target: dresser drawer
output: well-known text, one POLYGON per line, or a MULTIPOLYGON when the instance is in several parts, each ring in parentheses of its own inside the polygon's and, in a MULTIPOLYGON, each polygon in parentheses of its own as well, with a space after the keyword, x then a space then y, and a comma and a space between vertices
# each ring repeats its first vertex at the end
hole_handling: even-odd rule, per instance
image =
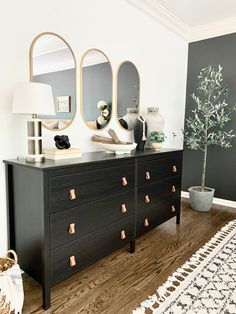
POLYGON ((132 215, 118 223, 110 225, 94 233, 89 235, 53 250, 51 252, 52 285, 56 284, 76 272, 95 261, 103 257, 109 253, 121 247, 126 243, 134 239, 134 216, 132 215))
POLYGON ((171 198, 175 198, 180 197, 181 189, 181 178, 179 177, 174 177, 176 178, 168 179, 164 180, 147 185, 148 186, 138 188, 137 201, 137 205, 138 211, 147 209, 158 203, 161 200, 167 197, 171 198))
POLYGON ((158 180, 164 179, 169 177, 173 178, 177 176, 181 176, 182 168, 182 155, 177 154, 175 157, 159 159, 146 161, 147 162, 140 162, 138 165, 138 186, 141 186, 149 184, 154 182, 158 180))
POLYGON ((143 234, 159 225, 175 216, 179 212, 180 208, 180 200, 178 199, 166 199, 161 201, 157 204, 138 214, 137 218, 137 222, 136 235, 137 237, 143 234))
POLYGON ((80 238, 89 233, 91 233, 108 224, 116 222, 129 216, 134 214, 134 191, 124 193, 98 201, 83 205, 79 207, 52 214, 50 217, 50 228, 51 248, 55 248, 69 242, 80 238))
POLYGON ((50 206, 51 212, 55 212, 69 208, 75 207, 82 204, 113 195, 115 193, 120 193, 134 189, 134 163, 130 163, 130 165, 118 167, 113 167, 73 174, 60 176, 56 177, 52 177, 50 188, 50 206))

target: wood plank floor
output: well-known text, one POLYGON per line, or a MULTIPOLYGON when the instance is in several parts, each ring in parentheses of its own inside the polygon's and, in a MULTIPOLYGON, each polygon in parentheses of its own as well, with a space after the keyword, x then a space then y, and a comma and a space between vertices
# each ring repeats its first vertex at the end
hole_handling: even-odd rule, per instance
POLYGON ((50 309, 46 311, 42 310, 41 286, 28 276, 24 275, 25 302, 24 306, 23 313, 54 313, 83 314, 88 313, 105 314, 128 314, 140 304, 149 295, 154 293, 155 289, 165 281, 167 277, 179 267, 200 247, 207 241, 224 225, 231 220, 236 219, 236 209, 215 205, 211 211, 207 213, 199 213, 190 209, 184 199, 182 205, 181 225, 175 225, 175 217, 137 240, 135 254, 128 253, 126 248, 120 250, 101 260, 61 283, 52 289, 52 305, 50 309))

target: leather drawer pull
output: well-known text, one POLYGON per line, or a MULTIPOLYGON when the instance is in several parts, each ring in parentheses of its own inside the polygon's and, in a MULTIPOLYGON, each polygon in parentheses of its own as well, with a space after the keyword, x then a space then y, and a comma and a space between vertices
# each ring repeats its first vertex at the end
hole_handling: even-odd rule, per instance
POLYGON ((146 172, 145 174, 146 180, 150 180, 151 179, 150 172, 146 172))
POLYGON ((122 230, 120 234, 121 241, 122 239, 123 241, 126 237, 125 230, 122 230))
POLYGON ((69 234, 72 234, 70 235, 75 234, 75 223, 71 223, 69 226, 69 234))
POLYGON ((147 218, 144 220, 144 226, 147 227, 149 226, 149 222, 147 218))
POLYGON ((127 209, 126 204, 122 204, 121 207, 121 209, 120 209, 122 213, 123 214, 127 212, 127 209))
POLYGON ((173 184, 171 191, 174 193, 176 192, 176 188, 173 184))
POLYGON ((124 186, 128 185, 128 183, 126 177, 123 177, 122 180, 122 185, 124 186))
POLYGON ((69 192, 69 196, 70 200, 75 200, 76 198, 76 196, 75 189, 71 189, 69 192))
POLYGON ((176 165, 173 165, 172 169, 175 174, 177 172, 177 168, 176 165))
POLYGON ((70 256, 70 267, 74 267, 76 264, 75 256, 70 256))
POLYGON ((175 206, 172 205, 171 208, 171 212, 174 213, 176 211, 175 206))
POLYGON ((145 195, 145 198, 144 199, 145 203, 150 203, 150 200, 149 195, 145 195))

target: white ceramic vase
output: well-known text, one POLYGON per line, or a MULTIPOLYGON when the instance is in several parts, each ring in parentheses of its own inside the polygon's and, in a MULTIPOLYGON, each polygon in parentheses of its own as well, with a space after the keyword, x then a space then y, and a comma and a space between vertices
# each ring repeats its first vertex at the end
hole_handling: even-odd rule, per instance
POLYGON ((148 111, 146 115, 144 115, 144 117, 147 123, 148 127, 148 139, 146 145, 147 148, 151 148, 152 146, 152 144, 149 139, 150 133, 154 131, 161 132, 163 132, 164 126, 164 118, 159 111, 159 107, 148 107, 147 110, 148 111))
POLYGON ((121 118, 126 121, 126 122, 128 126, 128 130, 133 130, 135 122, 139 115, 138 110, 139 109, 133 108, 127 108, 127 114, 121 118))

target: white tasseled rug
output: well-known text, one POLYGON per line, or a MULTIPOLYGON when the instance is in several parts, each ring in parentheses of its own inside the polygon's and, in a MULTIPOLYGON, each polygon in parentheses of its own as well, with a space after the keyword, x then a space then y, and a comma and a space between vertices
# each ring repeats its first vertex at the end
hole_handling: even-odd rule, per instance
POLYGON ((163 285, 157 289, 155 294, 149 297, 141 303, 140 307, 133 311, 133 314, 152 314, 150 313, 160 314, 236 314, 236 220, 229 223, 225 226, 208 242, 194 254, 184 265, 171 275, 163 285))

